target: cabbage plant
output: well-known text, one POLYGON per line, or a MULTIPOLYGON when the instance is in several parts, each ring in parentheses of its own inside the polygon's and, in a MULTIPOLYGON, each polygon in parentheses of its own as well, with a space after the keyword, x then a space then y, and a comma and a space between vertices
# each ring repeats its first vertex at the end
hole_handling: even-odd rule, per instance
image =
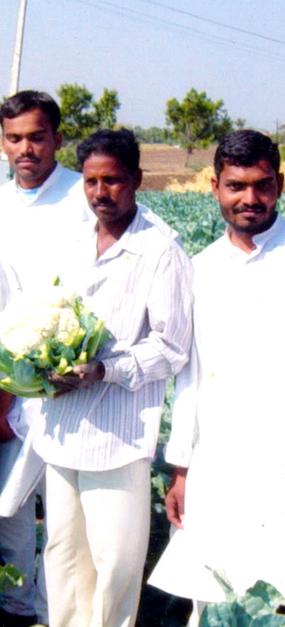
POLYGON ((285 599, 277 589, 270 584, 260 580, 247 590, 243 596, 238 596, 234 591, 230 583, 219 573, 212 571, 215 577, 223 588, 226 597, 226 601, 222 603, 206 605, 200 618, 199 627, 270 627, 285 626, 285 615, 277 612, 285 605, 285 599))

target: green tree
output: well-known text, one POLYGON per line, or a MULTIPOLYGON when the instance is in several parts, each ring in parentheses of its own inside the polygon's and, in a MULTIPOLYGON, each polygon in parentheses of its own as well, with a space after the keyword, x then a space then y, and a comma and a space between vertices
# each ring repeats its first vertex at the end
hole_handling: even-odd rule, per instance
POLYGON ((89 114, 92 107, 92 93, 87 90, 84 86, 73 84, 63 83, 56 92, 59 97, 59 104, 61 111, 62 122, 61 123, 61 128, 65 141, 81 140, 88 135, 92 128, 92 116, 89 114))
POLYGON ((195 147, 205 147, 232 130, 232 123, 224 107, 223 100, 212 101, 205 92, 197 92, 193 87, 180 103, 176 98, 169 99, 166 104, 166 122, 173 130, 173 134, 182 147, 186 148, 188 155, 191 154, 195 147))
POLYGON ((81 167, 79 163, 77 158, 76 147, 76 142, 70 142, 66 144, 57 152, 56 157, 59 162, 65 167, 77 171, 81 171, 81 167))
POLYGON ((98 101, 95 100, 92 93, 84 86, 73 84, 63 83, 57 91, 62 117, 61 129, 63 133, 65 141, 70 142, 81 140, 100 128, 113 128, 116 122, 116 113, 120 106, 117 92, 113 90, 104 89, 102 96, 98 101))
POLYGON ((104 89, 102 95, 97 102, 92 93, 84 86, 73 84, 64 83, 58 88, 57 93, 59 97, 59 103, 62 118, 61 129, 64 139, 64 144, 57 154, 58 160, 65 166, 76 170, 80 170, 76 154, 76 145, 92 133, 101 128, 113 128, 117 120, 116 115, 120 105, 119 99, 116 90, 112 90, 104 89))
POLYGON ((112 90, 104 89, 103 93, 101 97, 98 101, 93 103, 93 113, 91 115, 97 128, 113 128, 117 122, 117 118, 116 114, 118 109, 120 108, 120 104, 116 90, 112 90))

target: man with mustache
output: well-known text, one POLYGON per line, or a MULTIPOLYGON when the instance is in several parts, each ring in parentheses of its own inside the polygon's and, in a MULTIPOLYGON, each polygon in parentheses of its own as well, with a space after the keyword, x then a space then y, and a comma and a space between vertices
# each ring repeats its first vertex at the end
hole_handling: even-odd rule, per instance
POLYGON ((78 147, 78 156, 83 169, 84 187, 89 205, 97 218, 89 239, 77 243, 76 252, 67 258, 66 272, 62 276, 62 283, 89 297, 89 304, 99 318, 103 319, 112 336, 101 350, 96 361, 76 368, 76 373, 55 378, 61 392, 72 391, 43 403, 41 416, 34 424, 34 447, 47 463, 48 541, 46 555, 47 582, 51 627, 134 627, 149 534, 150 510, 150 463, 155 451, 167 378, 177 373, 187 361, 192 333, 191 309, 192 299, 190 262, 183 250, 170 236, 169 228, 136 203, 136 191, 140 186, 142 174, 139 164, 139 148, 133 133, 125 128, 118 131, 102 130, 92 135, 78 147), (62 604, 62 589, 65 599, 62 604))
POLYGON ((171 593, 197 600, 190 624, 197 625, 203 603, 226 600, 223 591, 209 568, 224 573, 237 592, 242 593, 259 579, 272 583, 285 596, 284 500, 285 474, 284 440, 285 434, 284 369, 285 339, 285 299, 284 278, 285 256, 285 220, 277 211, 277 204, 283 185, 278 148, 266 135, 250 130, 241 130, 224 137, 217 148, 214 161, 215 175, 212 180, 212 188, 227 224, 226 233, 194 258, 194 314, 195 344, 189 364, 178 376, 172 433, 167 452, 167 460, 176 466, 171 487, 167 496, 168 518, 177 529, 149 582, 171 593), (185 513, 184 508, 185 483, 186 487, 185 513))
MULTIPOLYGON (((0 187, 0 243, 1 251, 15 269, 22 288, 35 291, 45 285, 50 286, 59 272, 68 247, 88 222, 89 217, 80 174, 62 167, 56 160, 56 152, 61 146, 62 136, 59 130, 60 112, 58 105, 49 94, 32 90, 24 90, 5 100, 0 109, 0 121, 2 129, 2 143, 15 177, 0 187)), ((25 504, 15 515, 0 519, 0 557, 5 562, 12 562, 26 574, 25 586, 10 589, 1 597, 0 624, 22 627, 34 624, 36 611, 40 623, 48 623, 47 606, 44 590, 37 588, 38 593, 35 598, 34 571, 35 533, 35 496, 33 492, 25 504)), ((5 467, 10 469, 28 429, 31 418, 30 410, 13 422, 14 438, 1 447, 2 479, 5 475, 5 467)), ((27 486, 22 490, 27 494, 27 486)))
POLYGON ((84 222, 88 221, 89 212, 83 191, 81 175, 62 166, 56 159, 56 151, 61 147, 62 137, 59 129, 60 121, 60 111, 58 105, 47 93, 30 90, 24 90, 5 100, 0 109, 0 121, 2 128, 2 143, 15 177, 0 187, 0 239, 1 249, 7 251, 7 256, 16 270, 23 289, 34 289, 44 281, 51 284, 60 271, 60 263, 66 252, 66 248, 78 232, 84 222))

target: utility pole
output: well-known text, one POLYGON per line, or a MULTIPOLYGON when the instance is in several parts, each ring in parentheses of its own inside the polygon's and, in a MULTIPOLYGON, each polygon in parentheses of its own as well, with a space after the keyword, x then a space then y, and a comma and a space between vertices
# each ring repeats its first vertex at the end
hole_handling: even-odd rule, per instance
POLYGON ((26 11, 27 4, 27 0, 19 0, 19 6, 17 26, 16 36, 15 43, 13 59, 11 70, 10 82, 9 97, 18 91, 21 61, 23 41, 24 28, 26 11))

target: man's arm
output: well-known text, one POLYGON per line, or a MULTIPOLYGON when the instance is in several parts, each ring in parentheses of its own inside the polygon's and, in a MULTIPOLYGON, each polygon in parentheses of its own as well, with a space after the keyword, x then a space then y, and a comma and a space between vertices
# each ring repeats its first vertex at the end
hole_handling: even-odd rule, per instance
POLYGON ((182 368, 188 359, 192 335, 192 267, 189 259, 184 252, 176 243, 172 243, 162 255, 154 273, 146 304, 146 313, 150 329, 147 335, 134 344, 126 351, 111 358, 103 359, 103 363, 105 370, 104 381, 117 384, 131 391, 139 390, 145 384, 176 375, 182 368))
POLYGON ((189 259, 181 248, 172 242, 162 255, 154 272, 153 278, 146 302, 146 316, 150 329, 147 336, 140 339, 126 350, 109 358, 103 359, 100 363, 92 362, 83 366, 78 366, 74 369, 75 375, 64 375, 64 377, 53 377, 52 382, 56 384, 62 393, 80 387, 84 387, 100 380, 119 385, 131 391, 136 391, 143 386, 156 380, 165 379, 177 374, 186 362, 188 358, 192 335, 192 267, 189 259))
POLYGON ((188 363, 186 365, 176 378, 175 387, 175 396, 172 415, 172 423, 170 439, 167 445, 165 458, 167 462, 173 465, 174 469, 170 486, 166 498, 166 502, 167 516, 170 522, 178 528, 183 528, 184 507, 185 497, 186 480, 188 469, 193 451, 198 435, 198 429, 196 417, 196 411, 198 380, 198 362, 195 341, 193 340, 188 363))
POLYGON ((173 472, 171 483, 165 499, 167 515, 168 519, 172 524, 178 528, 183 528, 184 507, 185 495, 185 486, 186 482, 187 468, 176 467, 173 472))

